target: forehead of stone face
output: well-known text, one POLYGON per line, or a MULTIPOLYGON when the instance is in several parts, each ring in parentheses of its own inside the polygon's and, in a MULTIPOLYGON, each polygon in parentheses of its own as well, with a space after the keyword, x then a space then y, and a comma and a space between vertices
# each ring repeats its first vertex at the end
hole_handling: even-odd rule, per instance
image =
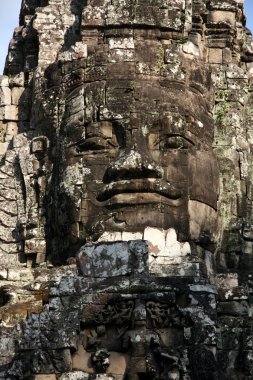
POLYGON ((66 102, 66 108, 64 118, 65 131, 72 141, 83 137, 84 125, 91 123, 105 120, 120 123, 126 128, 142 130, 144 133, 157 132, 186 135, 190 139, 197 140, 196 144, 203 142, 209 145, 212 143, 213 135, 213 121, 211 115, 208 111, 208 106, 205 99, 202 94, 191 88, 173 82, 163 85, 157 80, 150 81, 137 79, 130 81, 116 81, 95 82, 83 85, 77 88, 68 95, 66 102))

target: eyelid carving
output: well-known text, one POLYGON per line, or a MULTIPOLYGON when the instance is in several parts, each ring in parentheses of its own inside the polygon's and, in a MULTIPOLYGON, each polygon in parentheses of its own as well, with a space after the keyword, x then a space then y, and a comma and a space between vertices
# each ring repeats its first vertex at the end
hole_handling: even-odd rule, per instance
POLYGON ((79 149, 83 151, 88 150, 97 150, 95 151, 101 150, 103 151, 116 148, 118 147, 118 144, 114 141, 111 139, 95 136, 93 137, 89 137, 83 140, 77 144, 76 145, 79 149))
POLYGON ((87 137, 101 137, 106 139, 107 138, 109 139, 113 137, 113 130, 112 123, 110 122, 105 121, 101 121, 99 122, 89 123, 85 128, 87 137))
POLYGON ((194 142, 189 139, 186 137, 179 134, 167 134, 169 133, 158 136, 154 144, 154 146, 158 146, 160 150, 171 149, 187 149, 191 147, 191 146, 195 146, 194 142))
POLYGON ((106 149, 107 145, 107 140, 104 138, 96 136, 92 137, 89 137, 84 140, 78 145, 79 149, 84 150, 102 150, 106 149))
POLYGON ((67 148, 75 147, 79 152, 101 151, 105 152, 111 149, 115 149, 119 147, 119 145, 112 123, 108 121, 101 121, 97 122, 90 122, 83 126, 83 130, 82 137, 78 140, 68 145, 67 148))
POLYGON ((114 149, 118 147, 118 144, 116 140, 112 138, 106 138, 100 135, 96 134, 91 134, 93 135, 88 136, 68 145, 68 148, 75 147, 79 149, 79 151, 89 151, 93 150, 96 151, 101 150, 106 151, 104 150, 114 149))

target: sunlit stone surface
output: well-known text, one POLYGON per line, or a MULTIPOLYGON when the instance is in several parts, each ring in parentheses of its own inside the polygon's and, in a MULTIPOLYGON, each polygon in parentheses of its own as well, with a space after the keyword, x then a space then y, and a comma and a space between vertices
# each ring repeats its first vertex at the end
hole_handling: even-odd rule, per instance
POLYGON ((253 99, 252 95, 253 51, 252 36, 246 28, 243 1, 166 0, 22 0, 20 22, 10 43, 4 75, 0 77, 0 334, 0 379, 7 380, 205 380, 251 380, 253 375, 252 314, 253 233, 252 190, 253 99))

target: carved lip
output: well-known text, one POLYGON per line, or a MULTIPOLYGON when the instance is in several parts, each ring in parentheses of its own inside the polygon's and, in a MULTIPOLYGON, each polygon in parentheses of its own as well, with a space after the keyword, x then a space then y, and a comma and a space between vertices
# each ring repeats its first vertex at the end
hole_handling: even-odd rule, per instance
POLYGON ((113 182, 105 186, 97 195, 96 199, 101 205, 132 204, 158 203, 161 202, 169 204, 176 206, 182 203, 182 192, 169 183, 160 179, 150 178, 145 179, 140 179, 124 180, 113 182))

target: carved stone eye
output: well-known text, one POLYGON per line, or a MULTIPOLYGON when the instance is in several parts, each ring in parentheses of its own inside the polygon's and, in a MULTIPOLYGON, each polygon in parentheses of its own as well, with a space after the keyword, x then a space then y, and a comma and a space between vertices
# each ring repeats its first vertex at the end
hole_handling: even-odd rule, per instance
POLYGON ((117 140, 113 130, 112 123, 104 121, 100 122, 92 123, 88 124, 85 129, 85 132, 82 139, 75 144, 77 148, 80 152, 89 151, 103 151, 117 148, 118 146, 117 140))
POLYGON ((187 149, 195 145, 192 141, 181 135, 169 134, 168 134, 151 133, 148 138, 149 144, 151 150, 158 150, 165 151, 171 149, 176 149, 180 150, 183 149, 187 149))
POLYGON ((101 137, 91 137, 82 141, 78 146, 78 147, 80 151, 89 150, 103 150, 108 148, 107 140, 101 137))
POLYGON ((167 135, 160 138, 159 143, 159 148, 160 150, 175 149, 187 149, 194 145, 193 144, 190 140, 189 140, 182 136, 174 135, 167 135))

